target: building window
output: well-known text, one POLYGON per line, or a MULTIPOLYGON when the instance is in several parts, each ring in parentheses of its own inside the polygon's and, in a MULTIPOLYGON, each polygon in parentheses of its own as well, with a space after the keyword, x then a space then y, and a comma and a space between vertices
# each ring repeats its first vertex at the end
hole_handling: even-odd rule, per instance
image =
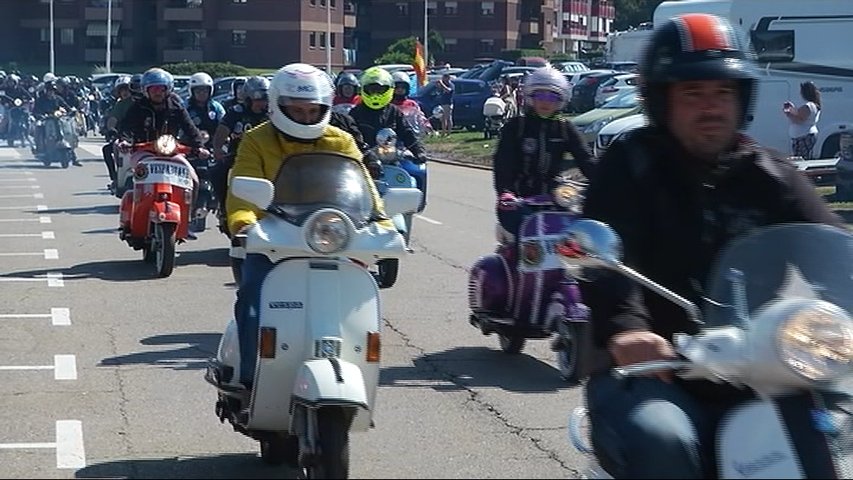
POLYGON ((41 28, 40 31, 40 41, 43 42, 49 42, 50 40, 49 35, 49 29, 47 28, 41 28))
MULTIPOLYGON (((327 0, 319 0, 320 2, 320 6, 322 7, 326 7, 327 0)), ((335 0, 331 0, 329 1, 329 5, 331 8, 335 8, 336 4, 335 5, 335 0)))
POLYGON ((232 41, 231 39, 232 46, 245 46, 246 42, 247 30, 232 30, 232 41))
POLYGON ((435 1, 428 1, 427 4, 427 14, 430 15, 436 15, 437 11, 437 2, 435 1))
POLYGON ((456 52, 457 46, 457 39, 453 38, 445 38, 444 43, 445 41, 445 50, 444 48, 445 53, 452 53, 456 52))
POLYGON ((331 32, 330 35, 330 48, 334 49, 336 45, 336 34, 335 32, 331 32))
POLYGON ((397 9, 398 15, 403 16, 408 16, 408 4, 406 3, 396 3, 396 7, 397 9))
POLYGON ((484 16, 494 15, 495 11, 495 1, 483 1, 481 4, 481 14, 484 16))
POLYGON ((317 4, 317 0, 309 0, 309 5, 312 6, 316 6, 317 4))
POLYGON ((316 32, 310 32, 309 35, 309 47, 312 48, 316 48, 316 32))
POLYGON ((444 14, 448 16, 458 15, 458 2, 454 1, 444 1, 444 14))
POLYGON ((483 53, 490 53, 494 51, 494 40, 492 39, 481 39, 480 42, 480 51, 483 53))
POLYGON ((247 0, 232 0, 232 3, 237 4, 243 4, 247 3, 247 0))
POLYGON ((326 5, 326 0, 319 0, 320 4, 321 7, 325 7, 326 5))
POLYGON ((174 34, 172 45, 176 45, 177 49, 186 50, 201 50, 205 36, 205 30, 179 29, 174 34))
POLYGON ((74 42, 74 29, 70 28, 61 28, 60 31, 60 43, 64 45, 72 45, 74 42))
POLYGON ((324 32, 320 32, 320 47, 321 49, 325 49, 326 47, 326 33, 324 32))

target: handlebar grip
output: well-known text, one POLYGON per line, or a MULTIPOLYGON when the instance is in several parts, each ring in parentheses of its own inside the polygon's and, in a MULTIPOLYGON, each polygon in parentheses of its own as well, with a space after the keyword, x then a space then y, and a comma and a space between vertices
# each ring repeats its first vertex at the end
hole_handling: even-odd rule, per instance
POLYGON ((625 366, 613 368, 612 372, 615 377, 619 379, 636 376, 642 376, 647 374, 670 370, 682 370, 688 368, 692 363, 685 360, 654 360, 656 361, 643 362, 625 366))

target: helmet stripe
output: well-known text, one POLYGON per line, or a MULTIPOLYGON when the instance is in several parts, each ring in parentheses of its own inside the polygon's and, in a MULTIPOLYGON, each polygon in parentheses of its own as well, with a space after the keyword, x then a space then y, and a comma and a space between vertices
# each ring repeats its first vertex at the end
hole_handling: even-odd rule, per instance
POLYGON ((677 18, 676 24, 683 43, 683 51, 690 52, 713 50, 732 50, 736 48, 732 40, 732 31, 719 21, 717 17, 706 14, 685 14, 677 18))

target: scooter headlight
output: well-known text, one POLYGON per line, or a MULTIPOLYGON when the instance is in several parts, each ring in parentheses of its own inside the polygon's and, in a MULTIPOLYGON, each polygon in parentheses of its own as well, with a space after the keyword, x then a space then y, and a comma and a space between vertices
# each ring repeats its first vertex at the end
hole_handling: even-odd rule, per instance
POLYGON ((842 309, 828 302, 818 301, 797 311, 781 324, 777 334, 777 341, 780 357, 785 364, 798 374, 812 381, 825 381, 835 379, 850 371, 853 364, 853 319, 842 309))
POLYGON ((16 98, 13 103, 15 107, 19 107, 23 104, 20 98, 16 98))
POLYGON ((553 194, 554 202, 561 207, 568 209, 570 209, 578 204, 581 199, 580 189, 578 187, 571 185, 561 185, 556 187, 555 187, 552 193, 553 194))
POLYGON ((344 249, 350 241, 350 233, 347 221, 341 214, 333 211, 321 212, 310 219, 305 228, 306 232, 306 239, 308 244, 311 249, 319 253, 326 254, 330 254, 338 252, 344 249))
POLYGON ((177 142, 174 136, 168 135, 160 135, 155 142, 155 150, 159 155, 168 156, 172 156, 177 148, 177 142))

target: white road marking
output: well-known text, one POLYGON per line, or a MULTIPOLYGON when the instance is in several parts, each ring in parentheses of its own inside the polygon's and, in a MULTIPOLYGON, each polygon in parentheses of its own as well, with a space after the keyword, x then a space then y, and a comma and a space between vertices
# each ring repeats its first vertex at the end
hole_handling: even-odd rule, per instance
POLYGON ((0 238, 14 238, 29 237, 33 237, 45 239, 55 239, 55 234, 51 231, 44 231, 37 234, 0 234, 0 238))
POLYGON ((47 224, 52 223, 51 218, 48 216, 40 216, 38 220, 40 222, 38 223, 47 224))
POLYGON ((0 189, 14 189, 18 188, 31 189, 40 189, 40 185, 34 185, 28 184, 26 185, 0 185, 0 189))
POLYGON ((48 208, 46 205, 37 205, 36 207, 36 211, 39 212, 45 211, 49 209, 48 208))
POLYGON ((62 354, 64 355, 54 355, 54 368, 55 366, 54 377, 57 380, 77 380, 77 376, 76 359, 75 355, 62 354))
POLYGON ((45 276, 31 277, 0 277, 0 282, 38 282, 46 280, 49 287, 64 287, 64 282, 62 273, 56 272, 49 272, 45 276))
POLYGON ((21 154, 15 150, 11 149, 4 149, 1 157, 5 157, 13 159, 18 159, 23 158, 21 154))
POLYGON ((25 177, 20 179, 12 178, 6 178, 0 179, 0 182, 8 182, 27 181, 33 182, 37 181, 37 179, 32 177, 25 177))
POLYGON ((0 365, 0 371, 19 371, 42 370, 54 370, 54 376, 55 380, 77 380, 76 356, 72 355, 54 355, 54 365, 10 366, 0 365))
MULTIPOLYGON (((10 219, 0 219, 0 222, 37 222, 41 220, 38 218, 27 218, 23 219, 19 218, 14 218, 10 219)), ((45 223, 50 223, 49 221, 47 222, 42 222, 45 223)))
POLYGON ((56 422, 56 458, 57 468, 64 469, 79 469, 86 467, 86 461, 82 429, 82 422, 78 420, 60 420, 56 422))
POLYGON ((41 193, 37 193, 35 194, 22 194, 4 195, 0 195, 0 198, 28 198, 43 199, 44 195, 41 193))
POLYGON ((26 205, 24 206, 0 206, 0 210, 27 210, 36 209, 39 211, 48 210, 47 207, 42 205, 26 205), (40 209, 40 207, 44 207, 43 210, 40 209))
POLYGON ((0 443, 0 449, 40 449, 55 448, 57 443, 53 442, 38 442, 36 443, 0 443))
POLYGON ((5 172, 3 173, 10 173, 8 174, 15 173, 27 176, 32 176, 33 174, 33 172, 24 170, 25 171, 19 171, 11 172, 13 171, 5 172))
POLYGON ((437 225, 443 225, 443 223, 441 222, 419 214, 416 214, 415 217, 432 224, 437 225))
POLYGON ((0 319, 19 319, 42 318, 50 318, 53 326, 67 326, 71 325, 70 308, 58 307, 55 308, 51 308, 51 313, 47 314, 0 314, 0 319))
POLYGON ((103 154, 101 146, 85 143, 80 143, 77 148, 83 150, 87 153, 97 158, 101 158, 103 154))
POLYGON ((54 260, 59 258, 58 251, 57 249, 45 249, 41 252, 0 252, 0 256, 8 257, 21 256, 42 256, 46 259, 54 260))

